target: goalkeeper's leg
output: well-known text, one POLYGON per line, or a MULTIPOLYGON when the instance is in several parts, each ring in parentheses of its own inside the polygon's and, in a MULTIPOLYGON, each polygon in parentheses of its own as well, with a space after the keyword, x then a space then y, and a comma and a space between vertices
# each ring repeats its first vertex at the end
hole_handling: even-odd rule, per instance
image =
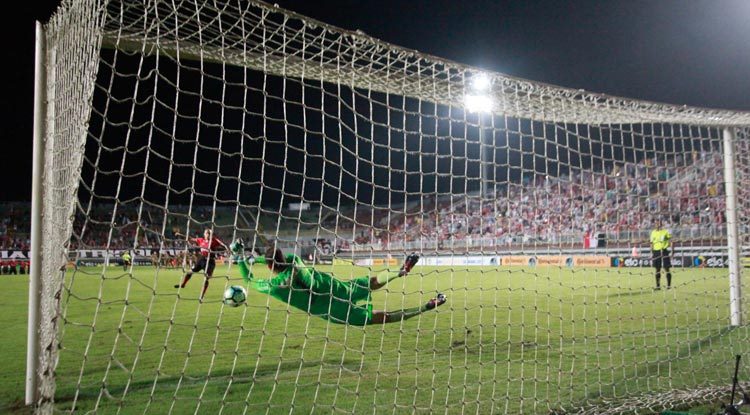
POLYGON ((407 275, 420 259, 419 254, 413 253, 406 257, 402 266, 398 271, 385 270, 381 272, 376 276, 370 278, 370 290, 376 290, 385 286, 386 284, 394 279, 407 275))
POLYGON ((409 319, 428 311, 436 308, 444 304, 447 300, 446 296, 441 293, 436 296, 437 297, 430 300, 422 306, 395 311, 382 311, 376 310, 372 312, 372 318, 371 323, 378 324, 397 322, 409 319))

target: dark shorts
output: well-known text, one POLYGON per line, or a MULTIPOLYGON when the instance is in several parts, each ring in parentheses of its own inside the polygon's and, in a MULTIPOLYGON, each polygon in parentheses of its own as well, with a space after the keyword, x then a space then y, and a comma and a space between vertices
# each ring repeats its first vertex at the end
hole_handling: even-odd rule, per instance
POLYGON ((656 268, 671 268, 671 259, 669 253, 669 251, 665 249, 665 250, 652 250, 653 258, 652 264, 656 268))
POLYGON ((194 272, 198 272, 205 269, 206 276, 211 277, 215 268, 216 263, 214 258, 208 258, 204 256, 201 256, 197 263, 194 266, 191 271, 194 272))

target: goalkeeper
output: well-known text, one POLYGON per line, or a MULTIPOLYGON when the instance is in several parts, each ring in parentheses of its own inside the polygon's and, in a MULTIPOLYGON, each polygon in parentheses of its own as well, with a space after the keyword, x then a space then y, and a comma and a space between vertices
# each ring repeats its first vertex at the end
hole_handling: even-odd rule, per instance
MULTIPOLYGON (((296 308, 335 323, 361 326, 396 322, 408 319, 440 306, 446 302, 446 298, 442 293, 421 306, 397 311, 387 311, 373 310, 370 301, 372 291, 383 287, 391 280, 407 275, 420 259, 418 255, 412 254, 407 257, 399 271, 384 271, 373 277, 362 277, 347 281, 338 280, 329 274, 320 272, 306 266, 299 257, 291 254, 285 256, 280 249, 269 247, 264 257, 240 259, 238 266, 243 279, 259 292, 267 294, 296 308), (269 279, 255 279, 249 267, 254 263, 266 264, 274 276, 269 279)), ((230 246, 235 254, 244 255, 244 247, 240 239, 230 246)))

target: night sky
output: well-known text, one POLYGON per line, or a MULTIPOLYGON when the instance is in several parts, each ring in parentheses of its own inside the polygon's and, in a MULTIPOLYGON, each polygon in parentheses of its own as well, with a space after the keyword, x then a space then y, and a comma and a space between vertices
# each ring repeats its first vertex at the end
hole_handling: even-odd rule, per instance
MULTIPOLYGON (((546 83, 621 96, 674 104, 750 111, 750 0, 582 1, 502 1, 476 0, 468 2, 430 0, 330 1, 325 2, 277 0, 279 6, 345 29, 358 29, 372 36, 394 44, 465 64, 546 83)), ((31 184, 31 152, 33 108, 34 20, 46 21, 58 2, 30 2, 5 16, 5 61, 14 63, 3 84, 2 112, 4 119, 0 139, 3 144, 2 164, 6 173, 0 200, 29 200, 31 184)))

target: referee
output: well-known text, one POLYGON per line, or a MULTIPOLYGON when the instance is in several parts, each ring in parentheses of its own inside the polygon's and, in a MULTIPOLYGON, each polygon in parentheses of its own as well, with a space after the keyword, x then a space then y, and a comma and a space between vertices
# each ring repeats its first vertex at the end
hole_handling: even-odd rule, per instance
POLYGON ((671 236, 670 232, 666 229, 664 229, 662 219, 656 219, 655 228, 650 235, 650 239, 653 257, 653 265, 656 270, 655 274, 656 278, 656 285, 655 290, 660 290, 661 270, 662 267, 666 270, 667 289, 671 289, 671 282, 672 278, 670 270, 671 266, 671 261, 669 252, 671 236))

